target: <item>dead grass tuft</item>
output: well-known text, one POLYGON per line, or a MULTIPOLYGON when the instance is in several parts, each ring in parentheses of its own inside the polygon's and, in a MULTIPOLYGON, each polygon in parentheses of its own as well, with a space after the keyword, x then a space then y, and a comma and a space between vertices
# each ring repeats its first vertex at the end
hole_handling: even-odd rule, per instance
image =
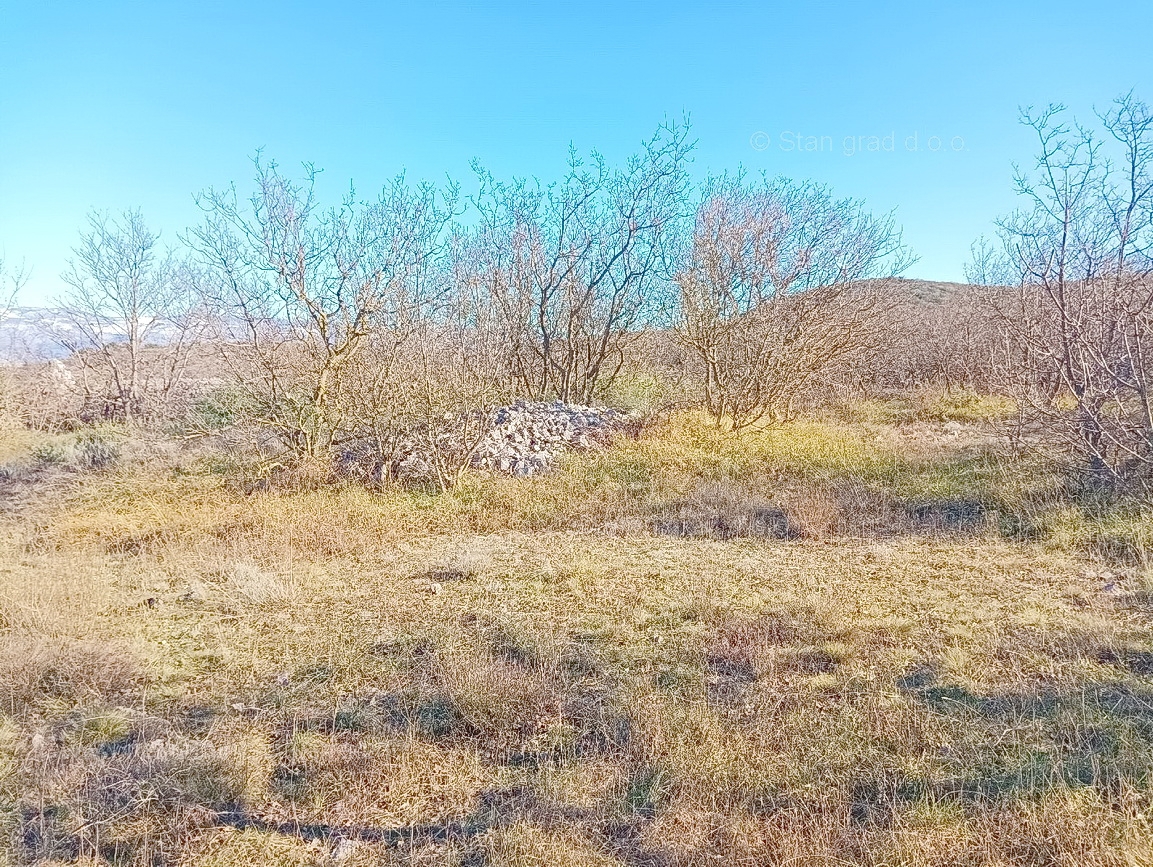
POLYGON ((710 538, 724 540, 739 538, 784 539, 797 538, 800 534, 790 521, 788 515, 778 507, 751 496, 734 483, 727 484, 715 482, 701 485, 686 497, 675 501, 661 509, 651 525, 658 534, 692 538, 710 538))
POLYGON ((128 701, 138 694, 144 679, 140 667, 125 649, 93 641, 50 640, 41 638, 24 638, 11 636, 0 637, 0 710, 15 718, 37 715, 46 707, 67 707, 96 702, 105 704, 128 701))

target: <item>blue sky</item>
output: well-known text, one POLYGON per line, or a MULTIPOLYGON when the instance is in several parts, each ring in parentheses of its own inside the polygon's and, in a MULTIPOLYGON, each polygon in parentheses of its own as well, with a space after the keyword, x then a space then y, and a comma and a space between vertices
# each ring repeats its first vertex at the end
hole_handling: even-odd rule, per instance
POLYGON ((1012 205, 1011 163, 1030 159, 1033 143, 1016 122, 1018 105, 1062 101, 1084 116, 1129 88, 1153 101, 1153 66, 1147 57, 1153 3, 1126 0, 1096 7, 1074 2, 924 2, 472 4, 304 2, 61 2, 0 0, 0 253, 34 269, 23 302, 40 304, 60 289, 59 277, 88 209, 139 207, 168 242, 198 217, 191 194, 209 185, 246 184, 257 147, 286 167, 308 159, 324 169, 324 189, 336 198, 352 179, 364 195, 403 169, 411 179, 470 178, 469 161, 476 156, 499 174, 556 176, 571 142, 622 159, 665 118, 691 114, 697 144, 695 173, 738 167, 823 181, 879 211, 894 210, 920 260, 910 274, 933 279, 959 279, 971 241, 1012 205))

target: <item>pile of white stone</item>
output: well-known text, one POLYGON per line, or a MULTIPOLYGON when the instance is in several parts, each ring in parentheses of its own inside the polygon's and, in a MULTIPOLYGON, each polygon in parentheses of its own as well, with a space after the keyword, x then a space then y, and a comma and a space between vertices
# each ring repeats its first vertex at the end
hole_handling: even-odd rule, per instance
POLYGON ((520 476, 530 476, 547 469, 560 454, 568 450, 593 448, 607 444, 613 433, 627 425, 630 420, 628 415, 609 408, 569 404, 559 401, 548 403, 519 402, 497 409, 492 415, 491 427, 471 457, 472 466, 520 476))
POLYGON ((568 451, 593 449, 607 445, 613 436, 635 421, 629 414, 604 407, 579 405, 562 402, 519 402, 467 417, 447 418, 433 430, 422 429, 400 439, 388 456, 373 454, 367 443, 347 447, 337 462, 341 472, 379 481, 386 477, 411 482, 436 480, 436 463, 459 466, 466 462, 472 467, 522 477, 532 476, 550 468, 561 454, 568 451))

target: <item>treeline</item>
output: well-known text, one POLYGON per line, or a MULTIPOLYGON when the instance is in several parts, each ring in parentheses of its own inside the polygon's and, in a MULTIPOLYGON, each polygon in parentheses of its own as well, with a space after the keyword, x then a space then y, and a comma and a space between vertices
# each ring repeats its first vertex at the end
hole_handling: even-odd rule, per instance
POLYGON ((1072 448, 1091 471, 1117 480, 1144 477, 1153 455, 1153 119, 1146 104, 1127 94, 1098 116, 1097 128, 1066 124, 1061 106, 1022 116, 1039 138, 1036 164, 1015 177, 1027 207, 999 221, 997 238, 975 244, 969 282, 934 297, 900 276, 913 260, 894 220, 816 183, 735 173, 693 184, 689 174, 692 146, 687 125, 665 124, 620 166, 573 152, 559 181, 502 179, 475 164, 476 190, 466 198, 458 185, 411 184, 399 177, 370 199, 351 191, 335 206, 320 202, 312 166, 297 178, 258 156, 252 190, 208 189, 196 197, 204 219, 181 235, 179 247, 165 251, 138 211, 91 215, 64 278, 70 289, 53 310, 53 335, 70 357, 31 384, 10 370, 9 402, 27 423, 59 423, 62 417, 235 426, 301 460, 326 459, 349 443, 372 443, 382 456, 413 436, 456 444, 437 481, 450 485, 467 463, 467 445, 483 425, 476 411, 520 398, 660 406, 694 404, 731 429, 787 419, 817 406, 917 387, 962 387, 1006 394, 1072 448))

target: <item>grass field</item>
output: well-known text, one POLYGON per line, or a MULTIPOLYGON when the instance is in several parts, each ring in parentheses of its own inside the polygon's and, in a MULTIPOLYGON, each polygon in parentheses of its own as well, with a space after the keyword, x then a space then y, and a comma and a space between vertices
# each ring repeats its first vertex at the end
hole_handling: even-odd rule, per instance
POLYGON ((0 436, 0 698, 0 864, 353 865, 1114 865, 1153 864, 1153 631, 1153 518, 1142 506, 1106 501, 1073 485, 1058 461, 1013 452, 983 420, 998 410, 970 402, 942 408, 869 406, 854 415, 729 436, 682 415, 603 452, 572 456, 555 474, 524 480, 475 476, 445 495, 278 482, 258 493, 237 480, 250 471, 204 445, 141 441, 114 429, 83 436, 0 436))

